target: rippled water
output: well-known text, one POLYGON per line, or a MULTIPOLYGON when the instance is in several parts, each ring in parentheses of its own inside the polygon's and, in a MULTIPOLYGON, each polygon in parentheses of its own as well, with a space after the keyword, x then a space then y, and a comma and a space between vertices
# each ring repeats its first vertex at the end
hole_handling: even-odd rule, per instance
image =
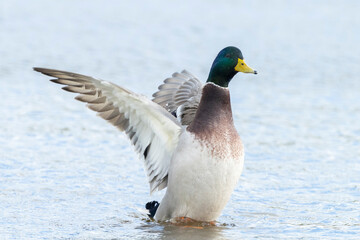
POLYGON ((139 1, 132 3, 113 1, 17 1, 3 0, 0 4, 0 115, 0 239, 37 239, 41 238, 98 239, 224 239, 256 238, 357 239, 360 233, 360 46, 360 3, 356 1, 178 1, 139 1), (82 103, 72 100, 73 95, 62 91, 44 77, 32 71, 33 66, 49 67, 78 72, 106 79, 148 96, 156 90, 158 84, 171 73, 185 68, 202 79, 206 79, 210 65, 219 50, 228 45, 238 46, 242 50, 247 63, 259 71, 258 75, 237 75, 230 85, 235 124, 244 142, 246 152, 244 173, 232 197, 215 227, 206 226, 202 229, 182 227, 148 221, 137 211, 149 200, 160 200, 164 192, 149 196, 147 182, 142 166, 125 136, 84 107, 82 103))

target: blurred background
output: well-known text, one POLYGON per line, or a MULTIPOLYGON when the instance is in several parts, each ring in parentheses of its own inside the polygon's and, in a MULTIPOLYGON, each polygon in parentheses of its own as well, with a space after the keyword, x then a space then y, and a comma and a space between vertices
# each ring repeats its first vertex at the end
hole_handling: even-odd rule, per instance
POLYGON ((360 80, 360 2, 355 0, 339 1, 284 1, 255 0, 251 1, 164 1, 104 1, 90 0, 34 1, 0 0, 0 7, 0 130, 0 239, 39 239, 43 238, 92 239, 209 239, 286 238, 357 239, 360 233, 360 80), (186 69, 204 82, 214 58, 221 49, 231 45, 240 48, 248 65, 259 71, 258 75, 237 74, 230 85, 235 124, 245 144, 245 168, 236 190, 215 227, 200 229, 181 228, 149 221, 137 211, 149 200, 161 200, 163 192, 150 196, 146 176, 138 159, 126 137, 75 100, 73 94, 62 91, 45 77, 33 71, 32 67, 45 67, 76 72, 107 80, 149 97, 163 80, 174 72, 186 69))

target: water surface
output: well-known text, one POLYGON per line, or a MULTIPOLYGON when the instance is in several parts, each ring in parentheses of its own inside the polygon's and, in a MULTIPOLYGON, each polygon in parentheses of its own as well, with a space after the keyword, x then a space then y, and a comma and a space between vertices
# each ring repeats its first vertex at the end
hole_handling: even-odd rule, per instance
POLYGON ((17 1, 3 0, 0 4, 0 114, 0 238, 5 239, 255 239, 357 239, 360 233, 360 80, 360 20, 358 16, 360 5, 359 1, 196 1, 139 1, 132 3, 93 1, 17 1), (73 99, 74 95, 62 91, 46 78, 31 70, 33 66, 49 67, 82 73, 108 80, 150 97, 164 78, 185 68, 204 81, 214 58, 219 50, 228 45, 239 46, 248 64, 258 70, 258 76, 238 74, 230 85, 235 124, 244 142, 246 154, 244 171, 237 187, 216 226, 202 229, 187 228, 150 222, 137 211, 148 201, 162 199, 163 192, 149 196, 149 189, 142 165, 125 136, 73 99))

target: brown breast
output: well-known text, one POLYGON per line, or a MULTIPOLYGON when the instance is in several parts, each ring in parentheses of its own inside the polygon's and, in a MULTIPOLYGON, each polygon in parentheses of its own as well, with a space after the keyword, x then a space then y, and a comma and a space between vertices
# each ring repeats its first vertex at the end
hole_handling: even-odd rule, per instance
POLYGON ((194 119, 192 123, 186 129, 191 132, 213 152, 213 154, 221 158, 225 157, 239 158, 242 153, 243 149, 242 143, 238 134, 234 126, 231 107, 229 90, 227 88, 223 88, 211 83, 209 83, 204 86, 200 103, 194 119))

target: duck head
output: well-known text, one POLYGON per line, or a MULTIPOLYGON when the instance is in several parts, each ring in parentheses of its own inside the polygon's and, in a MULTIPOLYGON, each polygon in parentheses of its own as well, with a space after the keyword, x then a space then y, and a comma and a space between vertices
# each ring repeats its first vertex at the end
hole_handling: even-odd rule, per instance
POLYGON ((242 53, 238 48, 230 46, 225 48, 219 52, 213 63, 208 77, 207 82, 211 82, 216 84, 222 87, 228 87, 228 85, 231 80, 238 72, 249 73, 257 74, 257 71, 247 66, 244 60, 242 53))

